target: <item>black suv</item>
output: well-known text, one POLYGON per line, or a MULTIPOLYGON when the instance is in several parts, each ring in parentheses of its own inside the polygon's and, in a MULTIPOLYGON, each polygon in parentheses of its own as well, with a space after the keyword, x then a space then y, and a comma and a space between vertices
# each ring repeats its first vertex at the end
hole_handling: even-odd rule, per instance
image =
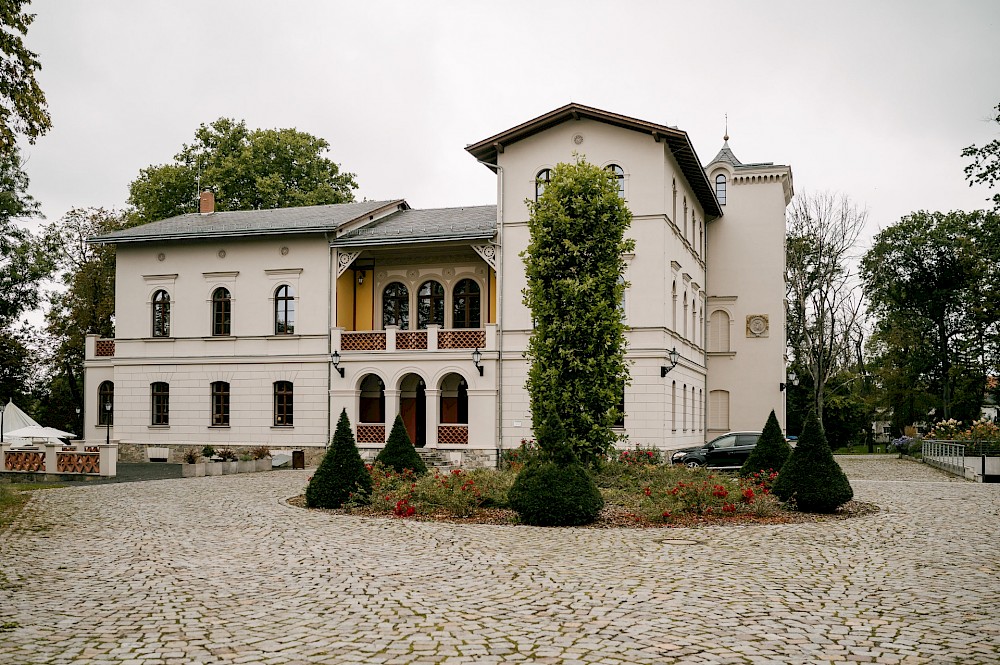
POLYGON ((741 467, 755 447, 762 432, 731 432, 715 438, 703 446, 675 451, 671 458, 672 463, 695 467, 706 466, 714 468, 722 468, 737 469, 741 467))

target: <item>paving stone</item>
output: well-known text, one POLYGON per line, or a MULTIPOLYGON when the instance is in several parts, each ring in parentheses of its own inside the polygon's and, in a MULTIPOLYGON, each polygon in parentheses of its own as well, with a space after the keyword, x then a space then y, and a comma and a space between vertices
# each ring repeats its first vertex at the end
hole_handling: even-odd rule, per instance
POLYGON ((300 510, 281 501, 302 492, 309 472, 292 471, 108 485, 83 485, 37 493, 14 525, 0 536, 0 622, 16 622, 17 627, 0 633, 0 663, 46 665, 116 662, 149 665, 236 663, 298 664, 575 663, 614 665, 653 663, 1000 663, 1000 632, 995 623, 1000 556, 994 541, 1000 506, 1000 485, 970 484, 911 461, 866 456, 838 458, 854 485, 856 498, 883 507, 878 515, 843 521, 786 525, 674 529, 669 536, 701 543, 689 546, 663 545, 661 530, 600 530, 440 524, 334 515, 300 510))

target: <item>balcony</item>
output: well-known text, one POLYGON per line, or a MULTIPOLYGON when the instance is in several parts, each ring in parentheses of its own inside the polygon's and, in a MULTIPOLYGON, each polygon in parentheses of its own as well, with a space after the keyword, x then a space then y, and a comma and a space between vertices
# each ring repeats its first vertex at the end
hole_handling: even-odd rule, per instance
POLYGON ((483 349, 488 350, 495 348, 496 324, 488 324, 486 328, 474 329, 442 329, 437 326, 429 326, 427 330, 411 331, 399 330, 397 326, 388 326, 384 331, 346 331, 337 327, 333 332, 333 349, 342 352, 407 351, 434 351, 483 349))

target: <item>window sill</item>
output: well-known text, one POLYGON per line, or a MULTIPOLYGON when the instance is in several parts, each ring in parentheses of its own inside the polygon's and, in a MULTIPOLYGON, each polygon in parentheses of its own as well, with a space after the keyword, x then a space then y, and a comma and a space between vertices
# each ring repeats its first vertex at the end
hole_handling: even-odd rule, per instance
POLYGON ((230 429, 230 425, 211 425, 207 427, 209 428, 207 429, 215 429, 226 430, 230 429))
POLYGON ((166 430, 170 429, 170 425, 149 425, 148 424, 147 429, 154 430, 166 430))
POLYGON ((294 429, 294 425, 272 425, 269 429, 276 430, 290 430, 294 429))
POLYGON ((706 353, 710 357, 735 357, 736 353, 735 351, 710 351, 706 353))
POLYGON ((146 341, 161 342, 172 342, 176 340, 176 338, 169 336, 151 336, 147 338, 146 337, 146 341))

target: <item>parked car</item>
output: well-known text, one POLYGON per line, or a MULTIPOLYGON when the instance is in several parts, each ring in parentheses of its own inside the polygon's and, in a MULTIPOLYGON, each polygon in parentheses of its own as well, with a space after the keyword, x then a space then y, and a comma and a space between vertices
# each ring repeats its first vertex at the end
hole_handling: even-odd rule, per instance
POLYGON ((742 466, 756 445, 762 432, 730 432, 715 438, 702 446, 694 447, 675 451, 671 457, 672 463, 685 465, 693 468, 703 466, 725 469, 737 469, 742 466))

